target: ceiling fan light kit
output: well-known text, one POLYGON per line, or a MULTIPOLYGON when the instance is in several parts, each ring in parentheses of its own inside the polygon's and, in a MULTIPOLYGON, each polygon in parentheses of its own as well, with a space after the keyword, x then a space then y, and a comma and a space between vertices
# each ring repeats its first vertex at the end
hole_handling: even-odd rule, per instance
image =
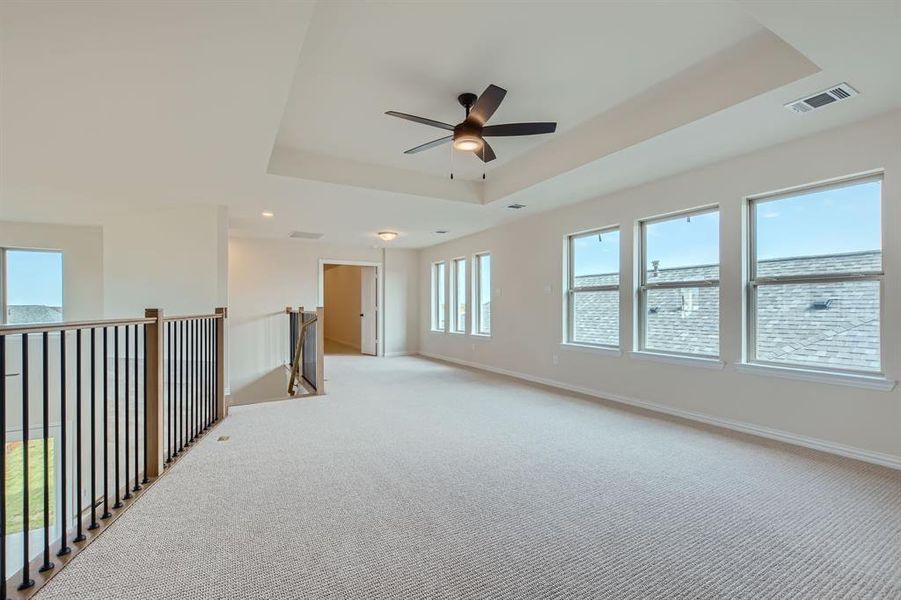
POLYGON ((472 152, 485 163, 495 160, 496 155, 485 137, 496 136, 520 136, 553 133, 556 128, 556 122, 517 123, 493 125, 485 125, 497 109, 507 92, 502 88, 492 84, 479 96, 471 93, 459 94, 458 101, 466 111, 465 119, 455 126, 431 119, 394 111, 388 111, 384 114, 453 132, 452 134, 407 150, 404 154, 414 154, 451 142, 453 148, 463 151, 472 152))

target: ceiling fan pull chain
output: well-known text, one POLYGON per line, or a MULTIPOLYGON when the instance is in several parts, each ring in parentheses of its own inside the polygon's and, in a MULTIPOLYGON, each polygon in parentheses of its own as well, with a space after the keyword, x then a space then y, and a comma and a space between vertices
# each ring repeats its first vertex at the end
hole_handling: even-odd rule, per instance
POLYGON ((450 179, 453 180, 454 178, 454 148, 452 144, 450 146, 450 161, 451 165, 450 174, 450 179))

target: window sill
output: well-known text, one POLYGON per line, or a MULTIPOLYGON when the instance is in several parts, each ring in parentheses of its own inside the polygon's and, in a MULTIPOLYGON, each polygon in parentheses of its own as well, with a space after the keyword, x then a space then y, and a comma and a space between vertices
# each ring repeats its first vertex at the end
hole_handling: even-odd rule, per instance
POLYGON ((444 330, 442 330, 430 329, 429 332, 435 334, 445 334, 448 332, 444 330))
POLYGON ((890 391, 894 389, 897 381, 878 376, 873 376, 832 372, 825 372, 801 368, 766 365, 755 363, 740 363, 735 365, 736 371, 746 373, 768 376, 773 376, 812 382, 845 385, 854 387, 884 391, 890 391))
POLYGON ((722 360, 716 358, 696 356, 687 356, 671 354, 643 351, 631 351, 630 355, 635 358, 669 364, 692 366, 711 369, 722 370, 725 364, 722 360))
POLYGON ((562 342, 559 346, 563 349, 578 352, 617 357, 622 356, 622 353, 620 349, 615 347, 581 344, 569 342, 562 342))
POLYGON ((452 330, 447 333, 449 333, 453 335, 464 335, 467 333, 464 331, 456 331, 452 330))
POLYGON ((472 332, 474 333, 470 333, 470 336, 477 339, 490 340, 491 338, 491 334, 480 333, 476 333, 472 332))

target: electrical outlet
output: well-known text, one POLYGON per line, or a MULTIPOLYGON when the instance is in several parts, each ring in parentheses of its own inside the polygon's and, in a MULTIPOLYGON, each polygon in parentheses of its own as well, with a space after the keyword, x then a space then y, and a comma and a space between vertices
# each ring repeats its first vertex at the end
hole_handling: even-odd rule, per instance
POLYGON ((550 294, 552 291, 552 286, 550 285, 545 285, 544 288, 544 293, 546 294, 550 294))

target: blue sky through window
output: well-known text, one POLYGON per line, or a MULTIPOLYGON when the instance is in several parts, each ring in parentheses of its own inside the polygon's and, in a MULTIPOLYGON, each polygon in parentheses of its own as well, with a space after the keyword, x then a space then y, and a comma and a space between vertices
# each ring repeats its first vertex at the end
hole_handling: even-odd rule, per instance
POLYGON ((839 188, 808 192, 785 198, 756 204, 757 257, 762 260, 774 258, 821 255, 881 249, 881 181, 869 181, 839 188))
POLYGON ((40 305, 58 307, 62 307, 62 253, 58 252, 14 250, 8 250, 6 254, 7 284, 7 301, 10 306, 25 305, 40 305))
MULTIPOLYGON (((812 256, 881 249, 881 181, 876 180, 830 189, 809 191, 781 199, 755 203, 758 259, 812 256)), ((692 215, 690 221, 685 216, 662 221, 647 224, 647 268, 657 259, 661 269, 719 263, 719 213, 713 212, 700 215, 692 215)), ((574 276, 614 273, 619 272, 619 231, 604 233, 600 242, 596 234, 574 238, 574 276)))

